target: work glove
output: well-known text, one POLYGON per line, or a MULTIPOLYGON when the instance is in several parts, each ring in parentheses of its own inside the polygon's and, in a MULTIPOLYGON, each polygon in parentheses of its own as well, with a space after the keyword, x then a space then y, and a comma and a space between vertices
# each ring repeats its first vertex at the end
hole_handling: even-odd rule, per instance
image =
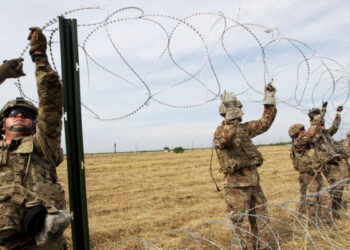
POLYGON ((47 44, 47 40, 45 36, 42 32, 41 28, 37 27, 33 27, 29 28, 30 32, 28 36, 28 40, 30 40, 30 49, 29 54, 31 55, 36 51, 40 51, 42 55, 43 54, 46 54, 47 44))
POLYGON ((18 59, 13 59, 8 61, 6 60, 4 61, 2 65, 0 65, 0 83, 9 78, 18 78, 22 76, 25 76, 25 73, 23 71, 23 58, 16 58, 18 59))
POLYGON ((266 85, 265 90, 263 104, 266 105, 276 105, 276 98, 275 100, 276 89, 272 84, 271 82, 266 85))
POLYGON ((322 105, 323 108, 327 108, 328 102, 323 102, 322 105))
POLYGON ((343 106, 338 106, 336 110, 338 112, 344 111, 343 110, 343 106))
POLYGON ((65 230, 69 225, 71 221, 71 217, 68 211, 66 210, 60 210, 56 213, 52 214, 47 214, 46 217, 44 226, 42 230, 35 236, 35 241, 36 239, 37 246, 44 246, 49 243, 59 239, 63 234, 65 230))

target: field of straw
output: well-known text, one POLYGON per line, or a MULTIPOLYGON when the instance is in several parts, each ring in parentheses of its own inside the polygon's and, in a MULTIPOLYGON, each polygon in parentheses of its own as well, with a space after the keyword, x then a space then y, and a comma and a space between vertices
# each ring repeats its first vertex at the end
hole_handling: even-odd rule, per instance
MULTIPOLYGON (((151 243, 162 249, 198 249, 198 245, 202 248, 208 249, 208 240, 225 249, 229 249, 231 244, 231 234, 225 210, 224 191, 218 192, 209 174, 209 168, 212 149, 199 149, 177 154, 172 152, 166 153, 162 152, 108 155, 89 155, 85 156, 90 239, 92 249, 127 249, 145 249, 144 244, 151 243)), ((293 215, 296 207, 296 202, 284 203, 284 210, 277 206, 269 206, 269 215, 283 222, 278 224, 276 219, 271 221, 271 227, 282 249, 314 249, 316 245, 318 249, 349 248, 350 244, 348 217, 346 213, 329 228, 322 226, 314 228, 309 228, 303 224, 298 223, 293 215)), ((299 189, 298 174, 293 168, 289 155, 289 147, 283 146, 259 147, 265 161, 259 169, 262 187, 269 204, 281 204, 285 201, 292 200, 298 200, 299 189)), ((66 162, 58 168, 59 180, 65 189, 68 197, 66 162)), ((223 175, 218 172, 218 162, 214 151, 213 162, 213 174, 222 190, 223 175)), ((65 234, 71 247, 70 229, 65 234)), ((279 247, 273 239, 270 244, 274 249, 279 247)), ((210 249, 220 249, 211 244, 210 249)))

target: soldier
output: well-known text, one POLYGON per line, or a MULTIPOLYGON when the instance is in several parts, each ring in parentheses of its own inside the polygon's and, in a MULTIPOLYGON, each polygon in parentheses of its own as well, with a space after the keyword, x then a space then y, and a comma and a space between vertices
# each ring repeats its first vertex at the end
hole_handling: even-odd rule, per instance
MULTIPOLYGON (((62 87, 57 73, 51 68, 46 55, 46 39, 40 28, 34 27, 29 34, 30 46, 30 55, 36 67, 36 77, 39 100, 39 110, 30 102, 20 97, 7 103, 0 112, 0 123, 1 133, 4 137, 0 142, 0 249, 65 249, 66 245, 62 235, 64 230, 68 227, 70 220, 69 212, 65 210, 65 201, 64 192, 57 180, 56 167, 63 161, 63 152, 60 146, 62 125, 62 87)), ((9 60, 0 66, 0 83, 9 78, 16 78, 24 75, 22 68, 22 59, 9 60)))
POLYGON ((270 82, 265 88, 264 107, 263 117, 259 120, 243 123, 241 124, 243 113, 241 109, 242 106, 233 93, 224 93, 221 97, 224 109, 219 113, 225 113, 225 121, 217 129, 214 135, 215 147, 220 164, 220 172, 224 174, 225 199, 227 204, 227 211, 235 228, 234 233, 235 239, 233 249, 246 249, 248 245, 250 236, 249 231, 249 224, 253 235, 253 247, 263 249, 268 247, 268 238, 269 234, 267 226, 269 221, 266 207, 264 206, 266 199, 259 183, 259 175, 257 169, 263 162, 262 156, 250 139, 268 130, 274 120, 277 111, 276 108, 275 94, 276 90, 270 82))
POLYGON ((299 181, 301 196, 298 208, 298 212, 301 214, 307 213, 310 220, 316 223, 316 214, 322 215, 322 216, 326 223, 330 224, 331 220, 327 208, 329 208, 331 203, 330 198, 327 194, 320 195, 319 192, 323 184, 323 180, 321 174, 322 168, 322 164, 315 151, 315 148, 312 142, 313 137, 316 135, 321 126, 322 117, 319 114, 318 117, 313 120, 311 126, 308 131, 305 131, 304 125, 300 124, 295 124, 290 127, 288 131, 289 134, 292 139, 292 144, 290 157, 291 157, 293 164, 295 170, 299 172, 299 181))
MULTIPOLYGON (((336 183, 347 178, 349 165, 342 149, 334 140, 332 136, 337 132, 340 125, 341 118, 340 114, 343 109, 342 106, 337 107, 337 112, 331 127, 326 129, 324 125, 324 119, 328 102, 324 102, 321 109, 320 113, 322 117, 322 125, 317 136, 316 135, 313 139, 320 158, 323 162, 324 166, 322 169, 324 176, 326 177, 329 184, 331 186, 330 193, 332 200, 332 210, 339 210, 342 199, 343 189, 344 188, 341 184, 337 185, 333 185, 336 183)), ((311 121, 313 118, 313 113, 317 114, 319 109, 314 109, 309 116, 311 121)), ((333 215, 338 218, 338 213, 334 211, 333 215)))
POLYGON ((350 156, 350 132, 349 130, 346 134, 347 138, 343 141, 342 145, 348 159, 350 156))

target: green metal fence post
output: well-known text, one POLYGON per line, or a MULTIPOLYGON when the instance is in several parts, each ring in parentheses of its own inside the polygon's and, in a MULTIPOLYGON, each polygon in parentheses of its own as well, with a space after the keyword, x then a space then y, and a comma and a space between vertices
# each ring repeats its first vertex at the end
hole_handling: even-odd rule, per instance
POLYGON ((69 190, 70 210, 73 217, 71 226, 72 230, 73 249, 79 249, 89 250, 89 239, 88 218, 86 200, 85 171, 84 155, 82 129, 81 112, 79 68, 77 30, 77 24, 75 19, 66 19, 59 16, 59 22, 61 53, 62 75, 64 103, 64 121, 66 144, 67 168, 68 174, 69 190))

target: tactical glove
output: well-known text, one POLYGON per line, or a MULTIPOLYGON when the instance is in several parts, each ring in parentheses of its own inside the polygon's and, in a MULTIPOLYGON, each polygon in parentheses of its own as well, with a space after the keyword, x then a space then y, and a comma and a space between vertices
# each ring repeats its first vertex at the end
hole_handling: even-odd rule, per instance
POLYGON ((28 40, 30 40, 30 49, 29 54, 31 55, 36 51, 40 51, 42 55, 43 54, 46 54, 47 44, 47 40, 45 36, 42 32, 41 28, 37 27, 32 27, 28 29, 30 29, 30 32, 28 36, 28 40))
POLYGON ((344 111, 343 110, 343 106, 338 106, 336 110, 338 112, 344 111))
POLYGON ((35 241, 36 239, 37 246, 44 246, 48 243, 59 239, 63 234, 65 230, 69 225, 71 221, 71 217, 68 211, 64 210, 59 210, 57 213, 53 214, 47 214, 46 217, 44 226, 42 230, 35 236, 35 241))
POLYGON ((276 105, 276 98, 275 100, 276 89, 272 84, 271 82, 267 84, 265 88, 265 93, 263 103, 265 105, 276 105))
POLYGON ((323 102, 322 105, 323 108, 327 108, 328 102, 323 102))
POLYGON ((2 65, 0 65, 0 84, 8 78, 18 78, 25 75, 23 71, 23 62, 22 64, 23 59, 21 58, 16 58, 18 59, 13 59, 8 61, 6 60, 4 61, 2 65))

